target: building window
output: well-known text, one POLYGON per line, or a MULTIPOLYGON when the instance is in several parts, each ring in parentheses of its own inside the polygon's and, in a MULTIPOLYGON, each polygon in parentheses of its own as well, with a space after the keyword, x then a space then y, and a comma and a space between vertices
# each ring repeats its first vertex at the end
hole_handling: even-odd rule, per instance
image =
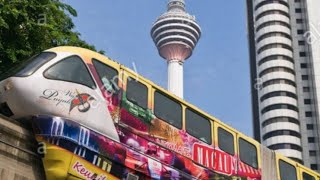
POLYGON ((311 99, 304 99, 304 104, 311 104, 311 99))
POLYGON ((283 11, 279 10, 270 10, 263 12, 256 16, 255 21, 257 21, 262 17, 269 15, 273 15, 278 14, 286 16, 289 18, 290 18, 290 15, 287 13, 283 11))
POLYGON ((299 24, 303 23, 303 19, 296 19, 296 23, 299 24))
POLYGON ((181 104, 177 102, 169 97, 160 92, 156 91, 154 95, 154 110, 155 116, 164 121, 180 129, 181 129, 182 125, 182 109, 181 104))
POLYGON ((307 75, 302 75, 302 80, 308 80, 309 78, 309 76, 307 75))
POLYGON ((302 147, 294 144, 284 143, 279 143, 281 144, 276 144, 268 146, 268 148, 273 150, 286 149, 292 149, 302 152, 302 147))
POLYGON ((316 156, 317 155, 316 151, 312 150, 309 151, 309 156, 316 156))
POLYGON ((313 137, 308 137, 308 143, 315 143, 315 138, 313 137))
POLYGON ((308 117, 312 117, 312 112, 311 111, 307 111, 306 113, 305 111, 305 116, 308 117))
POLYGON ((306 52, 300 52, 299 55, 301 57, 306 57, 306 52))
POLYGON ((262 84, 262 86, 263 88, 271 85, 278 84, 285 84, 290 85, 296 87, 296 86, 295 82, 291 81, 292 80, 282 79, 273 79, 268 81, 267 81, 262 84))
POLYGON ((193 136, 208 144, 211 144, 211 126, 210 121, 197 113, 187 108, 185 112, 186 113, 185 117, 186 121, 186 132, 193 136))
POLYGON ((277 131, 272 131, 267 133, 263 136, 263 140, 277 136, 292 136, 296 137, 301 138, 301 137, 300 133, 296 132, 297 131, 285 130, 275 130, 277 131))
POLYGON ((293 71, 292 69, 285 67, 270 67, 272 68, 268 68, 262 71, 259 75, 259 77, 261 77, 269 73, 276 72, 285 72, 290 73, 294 75, 295 75, 294 69, 293 71))
POLYGON ((303 92, 310 92, 310 87, 303 87, 303 92))
POLYGON ((292 165, 282 160, 279 160, 280 179, 283 180, 297 180, 297 175, 296 168, 292 165))
POLYGON ((293 59, 290 57, 282 55, 270 55, 272 56, 268 56, 260 60, 258 63, 259 66, 266 62, 276 60, 284 60, 294 63, 293 59))
POLYGON ((295 13, 301 13, 302 11, 302 9, 300 8, 296 8, 295 11, 295 13))
POLYGON ((272 44, 268 44, 264 46, 259 49, 258 49, 257 53, 259 54, 266 50, 274 48, 281 48, 286 49, 292 51, 292 47, 286 44, 278 43, 274 43, 272 44))
POLYGON ((272 33, 267 33, 263 35, 260 36, 257 40, 257 42, 259 42, 263 40, 264 39, 271 37, 284 37, 289 39, 292 40, 291 36, 285 33, 279 32, 270 32, 272 33))
POLYGON ((264 23, 263 23, 256 28, 256 32, 257 32, 261 29, 265 27, 268 27, 272 25, 279 25, 287 27, 289 29, 291 29, 291 26, 287 23, 280 21, 276 21, 276 20, 274 21, 268 21, 264 23))
POLYGON ((260 98, 260 100, 261 102, 269 98, 280 96, 284 96, 289 97, 296 99, 297 99, 297 97, 294 93, 290 92, 282 91, 276 91, 268 93, 264 95, 260 98))
POLYGON ((128 100, 144 109, 147 109, 148 105, 148 88, 143 84, 133 79, 129 79, 128 77, 127 82, 127 89, 126 96, 128 100))
POLYGON ((313 130, 314 129, 314 125, 312 124, 307 124, 307 130, 313 130))
POLYGON ((272 0, 274 1, 262 1, 258 4, 256 5, 255 10, 256 10, 262 6, 273 3, 275 3, 275 2, 286 6, 289 7, 288 3, 285 1, 281 1, 283 0, 279 1, 279 0, 276 1, 272 0))
POLYGON ((298 31, 297 29, 297 34, 302 35, 300 34, 304 34, 304 30, 299 29, 298 31))
POLYGON ((318 165, 316 164, 311 164, 310 166, 312 170, 318 170, 318 165))
POLYGON ((305 45, 305 41, 303 40, 299 40, 298 43, 298 45, 305 45))
POLYGON ((301 68, 307 68, 307 66, 308 68, 307 63, 301 63, 300 66, 301 64, 301 68))
POLYGON ((262 127, 264 127, 268 125, 273 123, 284 122, 294 123, 295 124, 300 125, 300 124, 299 120, 298 120, 294 118, 288 117, 274 117, 276 118, 272 118, 267 120, 262 123, 262 127))
POLYGON ((231 133, 227 131, 222 128, 219 127, 218 130, 218 145, 221 150, 231 155, 234 155, 234 137, 231 133))
POLYGON ((265 113, 273 110, 284 109, 292 110, 298 112, 298 108, 296 106, 289 104, 273 104, 275 105, 270 105, 266 107, 261 110, 261 114, 264 114, 265 113))

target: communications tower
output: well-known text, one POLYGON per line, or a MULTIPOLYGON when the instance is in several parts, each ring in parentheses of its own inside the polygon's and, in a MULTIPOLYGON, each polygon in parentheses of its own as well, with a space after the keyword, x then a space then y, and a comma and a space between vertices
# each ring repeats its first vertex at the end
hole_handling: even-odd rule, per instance
POLYGON ((195 17, 187 13, 185 7, 185 0, 169 0, 167 7, 167 11, 159 17, 153 25, 151 31, 151 35, 154 42, 158 49, 160 56, 166 60, 168 65, 168 90, 179 97, 183 98, 183 64, 185 60, 189 58, 192 54, 192 52, 201 36, 201 30, 200 26, 196 23, 195 17))

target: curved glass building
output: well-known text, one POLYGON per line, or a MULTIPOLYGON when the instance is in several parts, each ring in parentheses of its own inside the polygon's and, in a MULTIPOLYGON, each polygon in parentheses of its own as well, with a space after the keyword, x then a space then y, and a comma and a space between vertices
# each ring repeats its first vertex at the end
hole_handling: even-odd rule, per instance
POLYGON ((254 135, 255 139, 268 147, 277 151, 309 167, 314 170, 319 170, 320 166, 320 143, 319 139, 320 125, 319 117, 320 85, 320 13, 318 10, 320 7, 320 1, 310 0, 247 0, 247 11, 249 39, 252 100, 254 135))

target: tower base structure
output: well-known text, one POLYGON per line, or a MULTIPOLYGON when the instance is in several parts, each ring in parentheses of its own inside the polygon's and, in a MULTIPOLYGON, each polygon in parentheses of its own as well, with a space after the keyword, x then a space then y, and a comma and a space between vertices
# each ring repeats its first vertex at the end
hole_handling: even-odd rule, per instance
POLYGON ((14 180, 18 179, 39 180, 46 180, 45 175, 40 155, 35 152, 41 153, 46 153, 45 147, 39 146, 40 144, 36 142, 32 132, 26 125, 14 120, 1 115, 0 116, 0 180, 14 180))

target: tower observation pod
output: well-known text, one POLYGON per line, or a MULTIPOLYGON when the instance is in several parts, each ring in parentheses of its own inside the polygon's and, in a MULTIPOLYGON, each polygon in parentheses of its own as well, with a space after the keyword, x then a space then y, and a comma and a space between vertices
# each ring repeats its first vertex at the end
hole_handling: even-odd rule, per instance
POLYGON ((159 53, 161 57, 167 60, 168 66, 168 90, 179 97, 183 98, 183 64, 185 60, 189 58, 192 54, 192 52, 201 36, 201 30, 200 26, 196 22, 195 17, 187 13, 185 8, 185 4, 184 0, 169 0, 167 7, 167 11, 159 17, 153 25, 151 31, 151 35, 154 42, 158 49, 159 53))

